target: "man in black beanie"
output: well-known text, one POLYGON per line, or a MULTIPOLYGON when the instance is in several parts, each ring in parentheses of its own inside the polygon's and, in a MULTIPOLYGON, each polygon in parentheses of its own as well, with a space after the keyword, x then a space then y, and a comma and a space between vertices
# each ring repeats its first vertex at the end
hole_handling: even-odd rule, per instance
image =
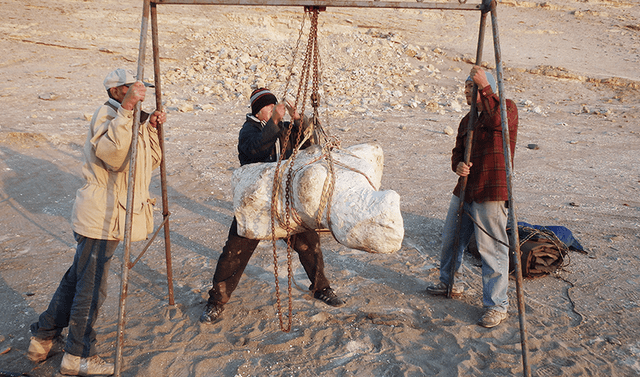
MULTIPOLYGON (((286 109, 284 103, 277 104, 277 98, 268 89, 260 88, 253 91, 250 98, 251 109, 252 113, 246 115, 246 120, 239 133, 238 154, 241 165, 264 162, 276 162, 281 151, 281 141, 290 123, 283 121, 286 109)), ((219 318, 232 293, 235 289, 249 260, 260 241, 239 236, 237 232, 237 221, 234 216, 229 232, 227 241, 219 258, 214 275, 208 301, 200 318, 200 322, 213 323, 219 318)), ((310 289, 314 294, 314 298, 336 307, 344 305, 344 301, 337 297, 324 273, 323 257, 317 232, 313 230, 291 235, 291 245, 297 253, 311 283, 310 289)), ((300 128, 300 115, 294 111, 292 117, 294 122, 284 158, 288 158, 291 154, 300 128)))

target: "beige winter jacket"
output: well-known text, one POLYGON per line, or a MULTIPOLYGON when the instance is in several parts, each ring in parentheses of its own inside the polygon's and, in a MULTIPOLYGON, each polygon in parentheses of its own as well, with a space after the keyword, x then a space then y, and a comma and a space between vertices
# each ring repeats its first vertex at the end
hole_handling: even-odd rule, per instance
MULTIPOLYGON (((124 240, 129 167, 133 122, 133 111, 123 109, 117 101, 109 98, 109 102, 97 109, 93 116, 84 148, 85 163, 82 170, 86 183, 77 192, 72 214, 72 228, 77 233, 90 238, 112 240, 124 240)), ((153 170, 160 165, 161 155, 157 131, 145 120, 140 127, 138 142, 138 153, 136 170, 131 241, 144 240, 153 230, 153 205, 156 201, 149 196, 149 186, 153 170)))

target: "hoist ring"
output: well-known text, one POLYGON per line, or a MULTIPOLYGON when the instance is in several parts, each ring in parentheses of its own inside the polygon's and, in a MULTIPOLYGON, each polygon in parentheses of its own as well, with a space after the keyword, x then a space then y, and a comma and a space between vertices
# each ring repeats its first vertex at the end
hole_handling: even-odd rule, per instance
POLYGON ((317 9, 319 13, 320 12, 326 11, 326 6, 320 6, 322 7, 316 6, 304 6, 305 12, 311 12, 317 9))
POLYGON ((313 107, 319 107, 320 97, 319 93, 315 92, 310 95, 310 99, 313 107))

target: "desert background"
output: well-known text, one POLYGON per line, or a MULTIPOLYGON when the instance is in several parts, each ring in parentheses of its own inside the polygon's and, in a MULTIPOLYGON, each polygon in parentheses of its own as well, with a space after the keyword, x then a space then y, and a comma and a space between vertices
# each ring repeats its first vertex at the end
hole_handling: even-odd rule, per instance
MULTIPOLYGON (((480 12, 456 11, 329 8, 320 14, 319 40, 322 63, 323 116, 326 130, 347 145, 378 143, 386 155, 381 189, 399 192, 405 229, 402 249, 391 255, 370 254, 341 246, 327 233, 321 234, 326 268, 332 286, 348 305, 332 309, 311 297, 303 269, 294 255, 293 328, 289 334, 280 331, 276 313, 272 250, 269 241, 258 247, 219 324, 201 325, 198 321, 233 214, 231 175, 238 164, 236 144, 252 87, 265 85, 281 96, 304 13, 302 7, 158 5, 162 98, 168 114, 165 139, 176 308, 169 308, 163 240, 160 236, 130 273, 122 376, 504 376, 523 375, 515 281, 511 281, 509 318, 497 328, 487 330, 474 324, 481 313, 480 268, 467 258, 461 279, 467 293, 459 300, 426 296, 425 286, 437 280, 442 227, 457 175, 450 170, 450 154, 456 138, 450 134, 467 111, 462 88, 476 53, 480 12)), ((520 118, 513 179, 517 218, 532 224, 567 226, 588 253, 570 252, 570 264, 552 275, 524 282, 530 365, 533 376, 640 376, 640 125, 640 9, 638 1, 549 0, 544 2, 507 0, 498 2, 498 23, 506 96, 518 104, 520 118)), ((118 67, 136 70, 143 0, 0 0, 0 314, 0 370, 30 376, 53 376, 58 373, 62 352, 35 366, 26 358, 30 325, 46 307, 60 279, 72 261, 75 249, 69 218, 76 190, 82 186, 82 150, 91 113, 107 99, 102 82, 107 73, 118 67)), ((108 297, 97 324, 100 356, 114 361, 123 249, 120 245, 111 265, 108 297)), ((489 17, 482 65, 496 68, 489 17)), ((144 79, 153 82, 150 33, 144 79)), ((150 191, 160 198, 160 180, 157 172, 150 191)), ((144 108, 154 109, 154 92, 149 90, 144 108)), ((286 260, 282 242, 279 249, 280 267, 286 260)), ((132 249, 135 257, 143 245, 135 242, 132 249)), ((287 282, 281 267, 281 287, 287 282)), ((162 220, 159 206, 155 224, 162 220)))

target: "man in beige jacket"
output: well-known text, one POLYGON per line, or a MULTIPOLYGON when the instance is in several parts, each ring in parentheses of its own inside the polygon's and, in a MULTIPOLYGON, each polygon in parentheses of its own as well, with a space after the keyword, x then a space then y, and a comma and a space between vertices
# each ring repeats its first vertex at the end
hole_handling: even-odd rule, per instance
MULTIPOLYGON (((69 328, 60 371, 63 375, 106 375, 114 373, 114 364, 105 362, 95 353, 96 334, 93 327, 98 316, 98 312, 106 297, 108 272, 111 258, 120 240, 124 238, 129 166, 132 137, 134 106, 145 99, 146 88, 144 83, 136 80, 133 72, 117 69, 107 75, 104 84, 110 98, 93 115, 84 148, 85 163, 82 170, 86 183, 77 192, 71 219, 77 247, 73 263, 62 279, 47 309, 31 327, 32 336, 28 352, 28 358, 34 362, 41 362, 47 358, 55 340, 60 339, 60 334, 65 327, 69 328)), ((156 126, 166 121, 166 113, 157 110, 152 115, 142 112, 138 139, 131 241, 144 240, 153 230, 153 203, 148 190, 153 170, 160 165, 161 153, 156 126)))

